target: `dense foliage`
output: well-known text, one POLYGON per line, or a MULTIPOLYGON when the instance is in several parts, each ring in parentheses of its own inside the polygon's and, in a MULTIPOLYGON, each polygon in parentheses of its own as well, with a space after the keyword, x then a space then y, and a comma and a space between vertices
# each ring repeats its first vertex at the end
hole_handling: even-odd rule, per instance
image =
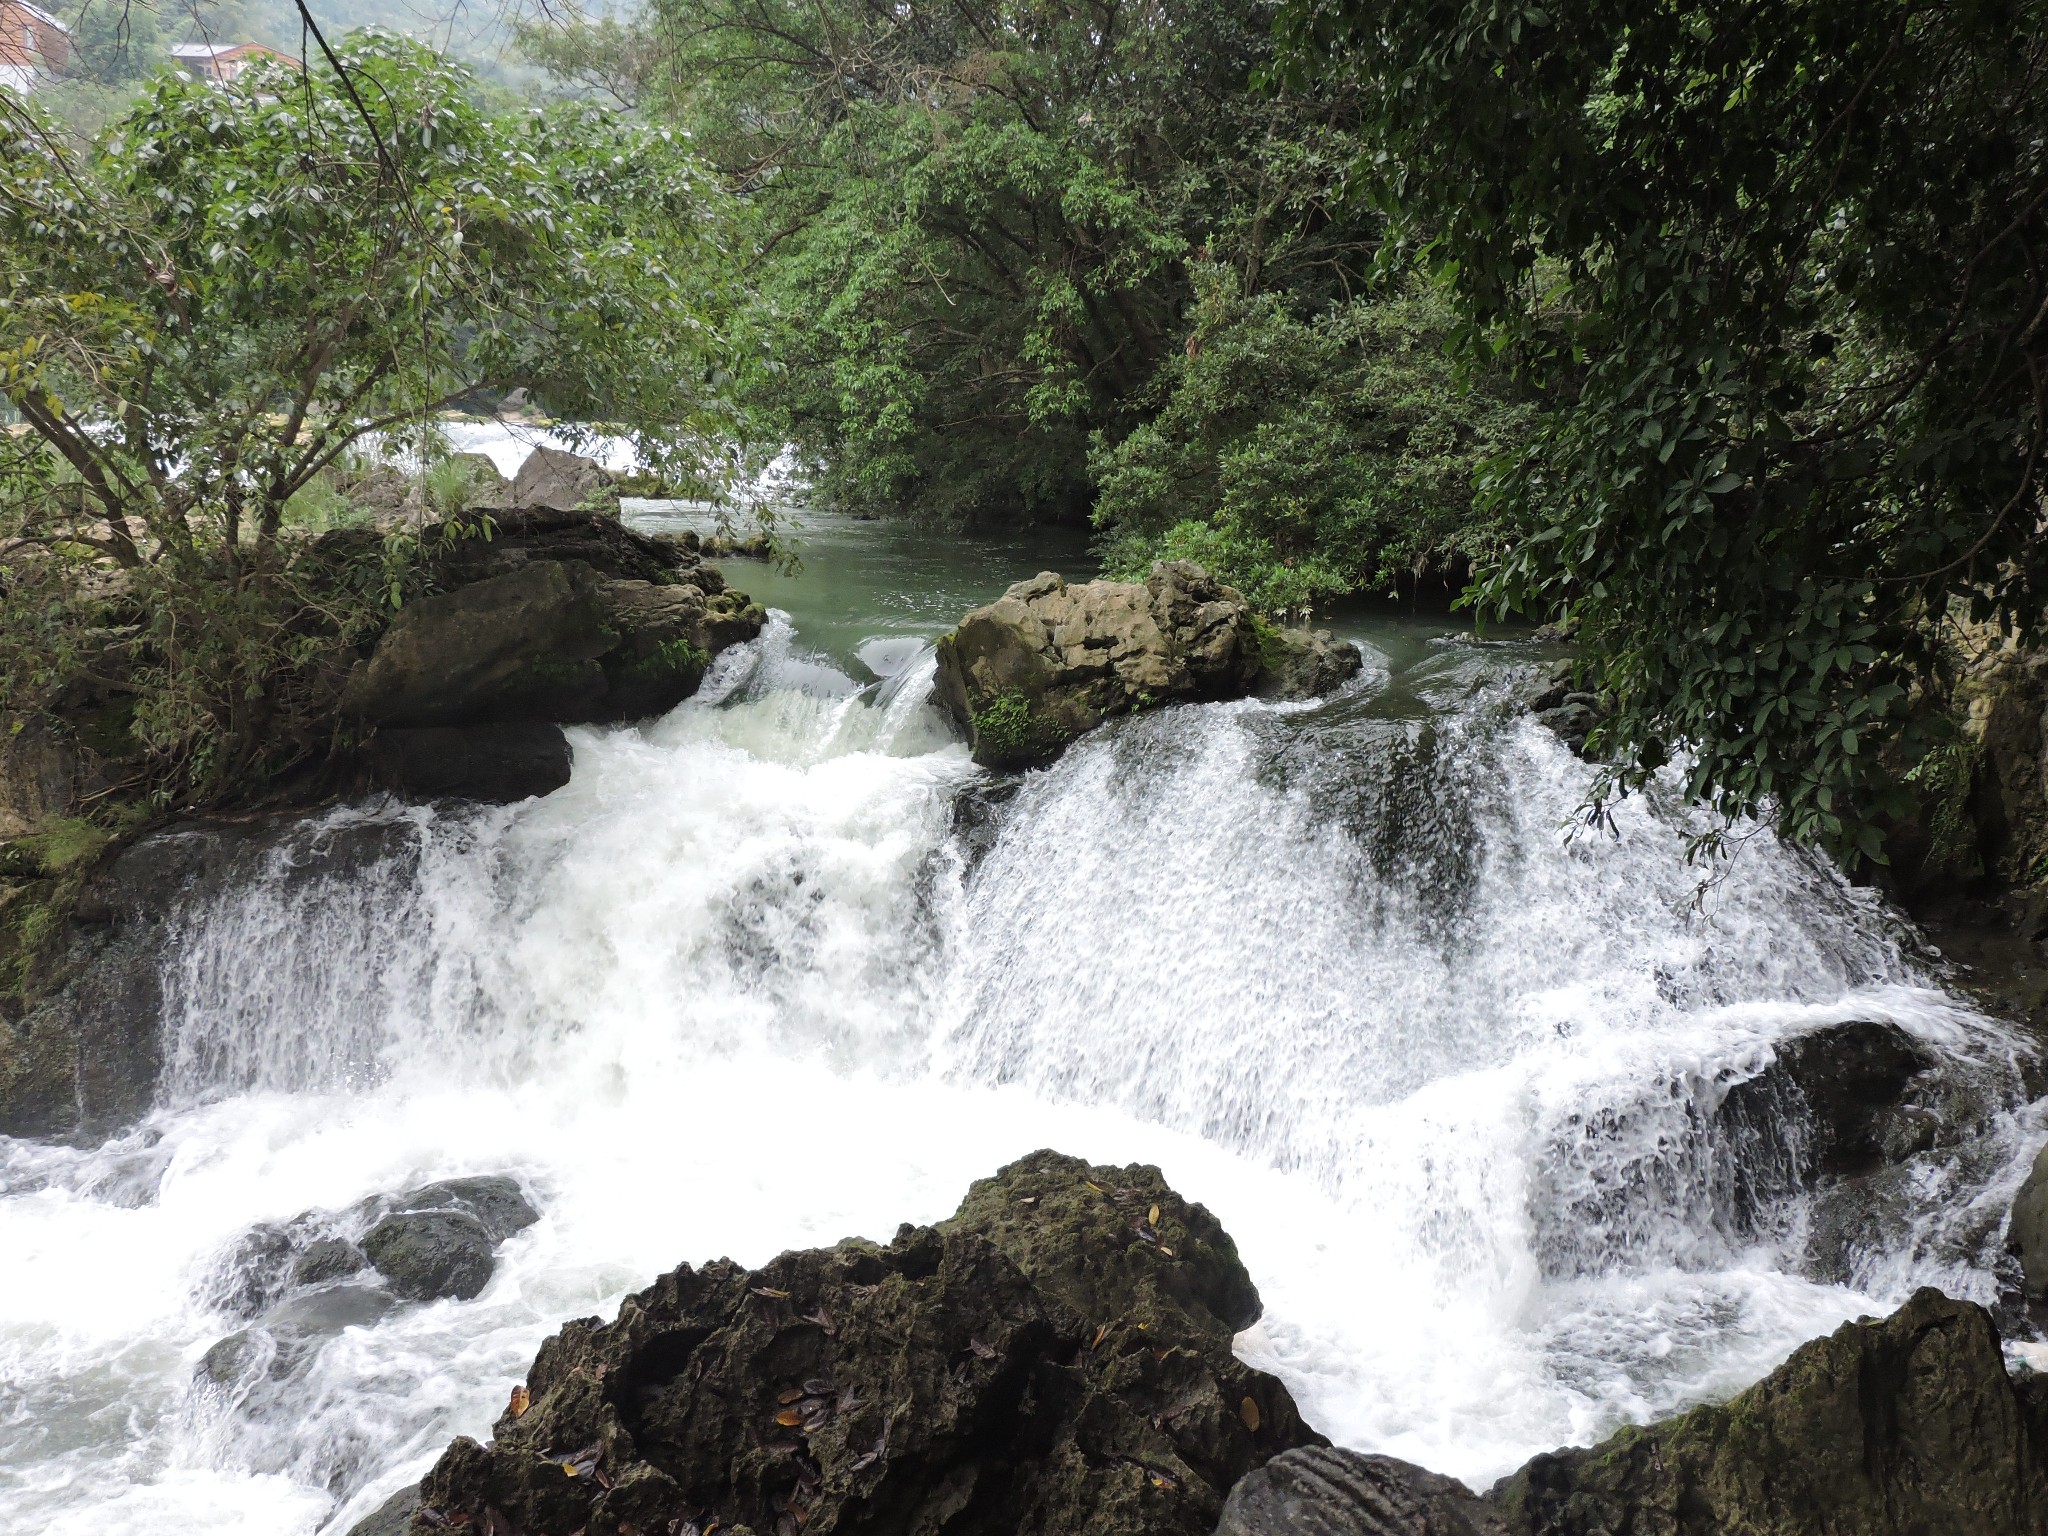
POLYGON ((1296 613, 1353 591, 1387 592, 1431 576, 1454 589, 1501 551, 1511 531, 1497 509, 1474 508, 1472 482, 1475 464, 1510 447, 1527 428, 1529 410, 1506 393, 1498 373, 1482 373, 1475 384, 1457 375, 1444 347, 1454 319, 1438 293, 1416 284, 1399 293, 1371 292, 1300 317, 1277 294, 1241 295, 1234 270, 1200 267, 1190 346, 1163 366, 1145 403, 1153 413, 1119 442, 1102 439, 1091 464, 1100 489, 1095 519, 1111 532, 1110 567, 1135 576, 1157 555, 1193 559, 1237 586, 1266 613, 1296 613))
POLYGON ((2041 462, 2048 341, 2048 7, 2037 0, 1960 4, 1899 0, 1803 0, 1778 6, 1610 0, 1570 7, 1474 0, 1292 0, 1285 22, 1298 72, 1360 91, 1375 152, 1362 165, 1397 246, 1420 251, 1448 280, 1463 312, 1467 350, 1502 348, 1531 386, 1566 393, 1524 450, 1502 460, 1483 491, 1494 509, 1541 505, 1549 516, 1487 579, 1489 606, 1575 621, 1591 668, 1620 706, 1603 737, 1621 759, 1609 787, 1626 789, 1686 748, 1691 794, 1730 815, 1770 808, 1791 832, 1850 853, 1877 853, 1876 815, 1899 805, 1901 768, 1936 745, 1943 627, 1964 616, 2038 637, 2043 577, 2041 462))
POLYGON ((712 381, 720 350, 710 189, 675 137, 578 108, 502 122, 477 110, 465 75, 414 43, 359 33, 332 68, 245 77, 247 88, 220 90, 167 75, 82 158, 66 154, 50 125, 18 107, 0 118, 0 394, 23 420, 0 440, 0 694, 17 710, 88 679, 129 701, 124 728, 141 752, 140 778, 162 797, 199 801, 318 747, 336 655, 404 595, 408 552, 399 541, 337 570, 334 552, 291 537, 287 508, 358 443, 415 434, 441 408, 482 388, 529 387, 559 412, 607 417, 670 468, 732 429, 712 381))
MULTIPOLYGON (((674 0, 658 7, 640 103, 682 121, 751 210, 769 368, 756 382, 773 433, 797 441, 821 467, 823 493, 841 505, 951 517, 1083 518, 1093 497, 1086 465, 1092 433, 1119 438, 1142 420, 1158 368, 1187 344, 1191 262, 1199 253, 1235 271, 1246 295, 1284 290, 1307 306, 1350 292, 1369 254, 1371 226, 1337 214, 1330 186, 1356 152, 1342 92, 1272 97, 1251 90, 1252 75, 1271 60, 1270 7, 1205 0, 909 0, 674 0)), ((587 42, 578 55, 592 79, 607 79, 587 42)))

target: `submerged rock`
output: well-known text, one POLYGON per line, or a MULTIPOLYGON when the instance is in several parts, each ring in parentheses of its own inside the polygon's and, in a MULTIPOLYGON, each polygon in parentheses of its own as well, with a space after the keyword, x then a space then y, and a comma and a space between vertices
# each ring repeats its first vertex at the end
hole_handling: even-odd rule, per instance
POLYGON ((1925 1149, 1940 1130, 1930 1109, 1911 1100, 1916 1080, 1937 1068, 1936 1058, 1897 1025, 1876 1021, 1852 1021, 1825 1026, 1776 1044, 1772 1063, 1756 1077, 1729 1090, 1721 1112, 1781 1137, 1788 1122, 1805 1131, 1801 1172, 1816 1177, 1856 1177, 1925 1149))
POLYGON ((1023 767, 1051 760, 1073 739, 1112 717, 1167 702, 1232 699, 1258 692, 1274 697, 1307 697, 1355 673, 1362 664, 1355 648, 1312 635, 1276 631, 1256 618, 1243 596, 1187 561, 1156 563, 1146 583, 1101 580, 1071 586, 1052 572, 1015 584, 996 602, 968 613, 955 631, 938 641, 937 700, 967 732, 977 761, 991 767, 1023 767))
POLYGON ((1237 1478, 1282 1450, 1317 1442, 1280 1382, 1247 1367, 1230 1352, 1231 1336, 1258 1316, 1258 1297, 1227 1235, 1204 1208, 1182 1201, 1150 1167, 1100 1168, 1044 1151, 974 1186, 955 1217, 932 1228, 904 1227, 887 1246, 858 1240, 782 1256, 754 1272, 727 1261, 679 1269, 624 1303, 615 1322, 573 1321, 543 1347, 488 1445, 457 1439, 424 1482, 417 1531, 459 1525, 548 1536, 725 1528, 793 1536, 795 1532, 1166 1533, 1207 1536, 1237 1478))
POLYGON ((1243 1478, 1231 1492, 1215 1536, 1508 1536, 1508 1527, 1498 1512, 1459 1482, 1398 1459, 1336 1448, 1312 1447, 1287 1451, 1243 1478))
POLYGON ((409 1300, 470 1299, 480 1293, 491 1277, 495 1267, 490 1234, 474 1216, 459 1209, 399 1213, 383 1219, 362 1238, 362 1250, 397 1295, 409 1300))
POLYGON ((1600 1446, 1537 1456, 1488 1495, 1516 1536, 1685 1536, 1740 1532, 1747 1536, 2010 1536, 2048 1531, 2048 1482, 2041 1451, 2048 1425, 2041 1406, 2009 1380, 1996 1331, 1983 1309, 1924 1288, 1888 1320, 1850 1324, 1803 1347, 1761 1382, 1724 1404, 1704 1406, 1651 1427, 1625 1429, 1600 1446))

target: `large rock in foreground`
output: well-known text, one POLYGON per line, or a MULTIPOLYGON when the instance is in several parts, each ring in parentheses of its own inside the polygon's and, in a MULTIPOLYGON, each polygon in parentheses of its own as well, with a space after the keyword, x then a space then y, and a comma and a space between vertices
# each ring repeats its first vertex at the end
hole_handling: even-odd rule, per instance
POLYGON ((1257 619, 1241 594, 1186 561, 1158 563, 1145 583, 1100 580, 1071 586, 1052 572, 1015 584, 996 602, 970 612, 938 645, 937 699, 968 733, 976 760, 990 767, 1023 767, 1049 761, 1076 737, 1115 716, 1173 701, 1215 701, 1248 696, 1308 698, 1356 674, 1362 662, 1355 648, 1302 632, 1281 632, 1257 619))
POLYGON ((1803 1347, 1761 1382, 1722 1405, 1705 1406, 1648 1428, 1626 1429, 1599 1446, 1538 1456, 1489 1495, 1517 1536, 1689 1536, 1739 1532, 1746 1536, 2021 1536, 2048 1531, 2048 1480, 2042 1461, 2048 1426, 2037 1388, 2017 1388, 2007 1374, 1997 1333, 1984 1310, 1924 1288, 1887 1320, 1849 1325, 1803 1347))
POLYGON ((575 1321, 544 1346, 488 1446, 458 1439, 425 1480, 416 1532, 455 1526, 550 1536, 689 1530, 770 1534, 954 1532, 954 1536, 1208 1536, 1233 1482, 1283 1449, 1322 1442, 1302 1422, 1284 1386, 1234 1358, 1231 1336, 1258 1316, 1259 1300, 1229 1238, 1205 1208, 1182 1201, 1151 1167, 1101 1168, 1042 1151, 975 1185, 955 1217, 933 1228, 903 1228, 888 1246, 858 1240, 782 1256, 754 1272, 727 1261, 679 1269, 624 1303, 616 1322, 575 1321))

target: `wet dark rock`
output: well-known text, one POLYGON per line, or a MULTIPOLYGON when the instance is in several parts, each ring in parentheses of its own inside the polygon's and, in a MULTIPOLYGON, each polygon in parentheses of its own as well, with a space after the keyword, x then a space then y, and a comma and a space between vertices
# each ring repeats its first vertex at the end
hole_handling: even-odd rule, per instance
POLYGON ((412 1526, 413 1516, 419 1506, 419 1488, 415 1485, 401 1490, 350 1529, 348 1536, 406 1536, 412 1526))
POLYGON ((481 1292, 495 1270, 490 1233, 476 1217, 465 1210, 447 1209, 399 1213, 380 1220, 362 1239, 362 1251, 396 1294, 409 1300, 471 1299, 481 1292))
POLYGON ((314 1241, 296 1256, 291 1272, 292 1283, 299 1286, 312 1286, 357 1274, 369 1266, 367 1257, 358 1245, 344 1238, 330 1237, 314 1241))
POLYGON ((396 1208, 404 1211, 461 1210, 475 1217, 495 1244, 536 1223, 540 1215, 516 1180, 504 1175, 480 1175, 450 1179, 418 1187, 397 1198, 396 1208))
MULTIPOLYGON (((627 720, 665 712, 694 692, 714 655, 759 633, 766 615, 739 593, 709 590, 700 580, 606 578, 584 560, 532 559, 441 595, 410 604, 391 622, 369 659, 352 673, 343 701, 345 711, 376 727, 416 728, 627 720)), ((401 771, 411 755, 430 771, 439 762, 459 767, 468 744, 461 738, 437 736, 394 748, 401 771)), ((695 567, 687 574, 708 580, 709 567, 695 567)))
POLYGON ((275 1341, 262 1330, 253 1328, 238 1331, 223 1338, 210 1347, 201 1358, 196 1369, 199 1378, 221 1390, 232 1390, 265 1370, 275 1355, 275 1341))
POLYGON ((2025 1293, 2030 1300, 2048 1299, 2048 1147, 2037 1156, 2011 1207, 2007 1236, 2007 1247, 2020 1261, 2025 1293))
POLYGON ((1293 636, 1260 624, 1241 595, 1187 561, 1156 563, 1146 583, 1101 580, 1071 586, 1053 572, 1014 584, 996 602, 970 612, 939 644, 935 699, 968 734, 976 760, 989 767, 1018 768, 1050 761, 1073 739, 1107 719, 1168 702, 1233 699, 1267 687, 1275 697, 1296 697, 1319 681, 1339 681, 1358 669, 1356 650, 1310 636, 1293 636))
POLYGON ((1514 1536, 1686 1536, 1741 1532, 1748 1536, 2003 1536, 2048 1532, 2048 1478, 2041 1455, 2048 1428, 2041 1403, 2008 1378, 1996 1330, 1984 1310, 1925 1288, 1886 1320, 1851 1324, 1803 1347, 1760 1383, 1723 1404, 1705 1406, 1647 1428, 1627 1428, 1601 1445, 1538 1456, 1488 1494, 1514 1536))
POLYGON ((1258 1316, 1258 1297, 1228 1237, 1205 1209, 1179 1199, 1152 1168, 1091 1168, 1078 1160, 1041 1152, 974 1186, 955 1217, 933 1228, 904 1227, 887 1246, 859 1240, 785 1255, 752 1272, 726 1260, 677 1270, 624 1303, 615 1322, 573 1321, 544 1346, 491 1445, 457 1439, 424 1482, 418 1531, 445 1522, 545 1536, 724 1527, 785 1536, 946 1530, 959 1536, 1081 1532, 1207 1536, 1237 1478, 1283 1449, 1316 1442, 1280 1382, 1247 1368, 1230 1352, 1231 1335, 1258 1316))
POLYGON ((1252 691, 1257 698, 1278 701, 1302 701, 1318 698, 1335 690, 1360 671, 1364 662, 1356 645, 1335 639, 1328 631, 1260 628, 1260 667, 1252 691))
POLYGON ((252 1227, 230 1242, 215 1261, 211 1278, 202 1291, 202 1301, 214 1310, 236 1318, 254 1318, 273 1305, 290 1286, 296 1250, 290 1234, 280 1226, 264 1222, 252 1227))
POLYGON ((1307 1447, 1285 1452, 1244 1477, 1232 1488, 1215 1536, 1509 1536, 1500 1514, 1458 1481, 1396 1459, 1337 1448, 1307 1447))
POLYGON ((329 1336, 350 1327, 370 1326, 391 1313, 398 1304, 389 1291, 366 1285, 324 1286, 287 1299, 264 1316, 262 1325, 280 1336, 297 1339, 329 1336))
POLYGON ((456 798, 495 804, 508 804, 553 792, 570 781, 573 754, 560 726, 545 722, 500 722, 474 725, 384 729, 377 732, 363 751, 366 776, 374 786, 410 801, 456 798))
POLYGON ((544 721, 592 719, 606 686, 599 658, 612 646, 594 572, 579 563, 547 561, 407 605, 388 626, 369 661, 352 676, 343 703, 345 711, 383 727, 455 726, 490 721, 544 721))
POLYGON ((1774 1060, 1760 1075, 1729 1090, 1722 1114, 1762 1125, 1804 1122, 1810 1129, 1801 1161, 1806 1172, 1819 1177, 1857 1177, 1931 1147, 1942 1132, 1937 1115, 1911 1100, 1917 1081, 1937 1066, 1935 1058, 1896 1025, 1870 1020, 1829 1025, 1776 1044, 1774 1060))

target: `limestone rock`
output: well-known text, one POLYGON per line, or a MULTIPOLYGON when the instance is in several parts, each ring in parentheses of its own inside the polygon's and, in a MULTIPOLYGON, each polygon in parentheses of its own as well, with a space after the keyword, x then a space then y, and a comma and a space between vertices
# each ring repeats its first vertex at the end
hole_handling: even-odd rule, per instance
POLYGON ((1360 671, 1363 662, 1356 645, 1335 640, 1328 632, 1302 629, 1269 629, 1260 627, 1260 668, 1253 690, 1258 698, 1280 701, 1301 701, 1320 697, 1336 689, 1360 671))
POLYGON ((1508 1536, 1508 1528, 1498 1513, 1459 1482, 1398 1459, 1335 1448, 1308 1447, 1287 1451, 1244 1477, 1231 1491, 1215 1536, 1508 1536))
POLYGON ((1256 1317, 1258 1298, 1227 1236, 1206 1210, 1179 1199, 1150 1167, 1098 1168, 1048 1152, 1030 1156, 975 1186, 955 1217, 932 1228, 903 1227, 887 1246, 858 1240, 782 1256, 753 1272, 725 1260, 676 1270, 624 1303, 615 1322, 573 1321, 543 1346, 529 1373, 530 1407, 499 1419, 490 1446, 457 1439, 425 1480, 416 1531, 450 1524, 547 1536, 724 1527, 787 1536, 946 1530, 954 1536, 1208 1536, 1234 1481, 1281 1450, 1316 1442, 1280 1382, 1245 1367, 1229 1350, 1231 1335, 1256 1317))
POLYGON ((511 502, 513 484, 504 477, 489 454, 480 452, 463 452, 450 455, 447 462, 459 466, 467 483, 461 504, 465 509, 505 506, 511 502))
POLYGON ((1489 1494, 1514 1536, 1697 1536, 1722 1532, 1759 1536, 2033 1536, 2048 1530, 2048 1475, 2044 1475, 2040 1413, 2008 1377, 1996 1331, 1984 1310, 1924 1288, 1888 1320, 1850 1324, 1803 1347, 1761 1382, 1722 1405, 1704 1406, 1651 1427, 1626 1429, 1599 1446, 1537 1456, 1489 1494))
POLYGON ((407 727, 466 725, 488 721, 570 721, 594 718, 607 683, 599 660, 617 639, 607 627, 594 573, 580 563, 548 561, 407 605, 386 629, 369 661, 351 676, 342 704, 347 712, 377 724, 407 727))
POLYGON ((594 460, 569 452, 542 446, 533 449, 521 466, 511 485, 511 506, 518 508, 544 509, 562 512, 596 511, 616 517, 619 508, 615 477, 594 460))
MULTIPOLYGON (((968 733, 976 760, 991 767, 1022 767, 1048 761, 1076 737, 1115 716, 1175 700, 1219 700, 1246 696, 1256 690, 1266 669, 1261 627, 1242 596, 1189 562, 1158 563, 1145 583, 1100 580, 1071 586, 1053 572, 1014 585, 996 602, 972 611, 938 645, 937 700, 968 733)), ((1341 670, 1333 643, 1308 639, 1275 645, 1274 693, 1287 696, 1341 670)))
POLYGON ((419 1503, 419 1492, 416 1485, 402 1489, 353 1526, 347 1536, 407 1536, 419 1503))

